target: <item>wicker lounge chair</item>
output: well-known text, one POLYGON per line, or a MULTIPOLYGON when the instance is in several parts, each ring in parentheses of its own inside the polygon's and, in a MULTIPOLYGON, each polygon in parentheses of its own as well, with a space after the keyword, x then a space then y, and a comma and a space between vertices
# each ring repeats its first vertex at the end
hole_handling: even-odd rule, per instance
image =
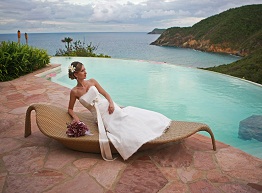
MULTIPOLYGON (((76 113, 79 117, 88 127, 94 135, 90 136, 72 137, 68 137, 66 134, 66 124, 72 121, 72 117, 68 114, 67 109, 50 105, 44 104, 34 104, 29 106, 26 113, 25 128, 25 132, 24 136, 27 137, 31 134, 31 111, 35 109, 36 115, 36 121, 39 128, 41 132, 47 136, 52 138, 60 142, 65 146, 71 149, 84 152, 100 153, 100 148, 98 138, 98 132, 97 125, 95 124, 91 113, 84 112, 80 113, 76 113)), ((194 134, 199 131, 205 131, 209 133, 212 140, 213 150, 216 150, 216 146, 214 136, 210 128, 206 124, 191 122, 176 121, 172 121, 170 128, 162 136, 143 145, 139 150, 143 150, 148 149, 164 144, 181 140, 190 136, 194 134)), ((117 153, 116 149, 110 143, 112 153, 117 153)))

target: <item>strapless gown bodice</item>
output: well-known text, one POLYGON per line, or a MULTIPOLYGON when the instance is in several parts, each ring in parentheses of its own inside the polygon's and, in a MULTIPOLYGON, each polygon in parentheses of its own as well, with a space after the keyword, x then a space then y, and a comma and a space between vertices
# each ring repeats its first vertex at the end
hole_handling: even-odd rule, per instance
POLYGON ((107 137, 112 143, 124 160, 128 159, 135 152, 145 143, 158 137, 162 135, 165 130, 170 126, 171 120, 165 116, 157 112, 130 106, 124 107, 126 108, 121 108, 114 102, 115 109, 113 113, 109 115, 108 108, 109 104, 107 100, 102 96, 100 94, 95 86, 91 86, 85 94, 79 98, 80 103, 88 109, 90 110, 94 117, 100 116, 106 130, 107 137), (95 103, 98 109, 94 108, 95 103), (97 111, 101 111, 98 114, 97 111))

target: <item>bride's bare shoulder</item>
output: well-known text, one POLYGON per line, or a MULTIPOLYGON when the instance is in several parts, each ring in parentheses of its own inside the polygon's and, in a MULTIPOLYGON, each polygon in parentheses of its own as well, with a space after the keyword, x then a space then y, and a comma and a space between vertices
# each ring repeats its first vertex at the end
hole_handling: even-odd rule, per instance
POLYGON ((85 81, 91 86, 93 86, 98 82, 93 78, 90 79, 85 81))
POLYGON ((76 86, 72 88, 70 92, 72 94, 76 95, 76 94, 78 90, 76 86))

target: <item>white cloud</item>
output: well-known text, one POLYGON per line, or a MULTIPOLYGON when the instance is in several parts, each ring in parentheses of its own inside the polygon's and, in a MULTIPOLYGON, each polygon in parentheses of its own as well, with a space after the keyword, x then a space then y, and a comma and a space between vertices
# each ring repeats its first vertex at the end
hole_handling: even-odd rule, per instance
POLYGON ((89 21, 94 22, 102 22, 100 21, 109 22, 123 22, 126 20, 137 18, 137 16, 136 12, 132 10, 132 6, 134 5, 123 5, 116 3, 109 2, 111 3, 105 2, 107 3, 103 3, 99 4, 97 3, 91 7, 93 7, 93 13, 90 18, 89 21))
POLYGON ((176 12, 173 10, 166 10, 158 9, 156 10, 152 10, 146 11, 141 14, 141 18, 150 18, 167 16, 172 16, 172 15, 174 16, 176 12))
POLYGON ((165 28, 177 26, 191 26, 201 20, 208 17, 229 9, 249 4, 257 4, 262 3, 262 0, 189 0, 187 1, 181 0, 102 0, 28 0, 0 0, 0 33, 15 33, 18 29, 29 32, 54 32, 87 31, 150 31, 155 28, 165 28))
POLYGON ((65 2, 67 2, 71 4, 87 5, 88 4, 95 4, 112 3, 117 3, 122 5, 125 4, 139 4, 144 2, 146 0, 65 0, 65 2))

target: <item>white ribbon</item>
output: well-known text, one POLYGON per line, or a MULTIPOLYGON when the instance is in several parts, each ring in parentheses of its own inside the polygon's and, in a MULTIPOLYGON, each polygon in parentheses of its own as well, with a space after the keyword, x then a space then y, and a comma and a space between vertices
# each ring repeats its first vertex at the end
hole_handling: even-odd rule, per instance
POLYGON ((99 133, 99 141, 101 154, 103 159, 107 161, 111 161, 115 160, 113 159, 111 151, 109 142, 104 125, 102 119, 97 103, 98 102, 98 98, 97 98, 93 101, 92 105, 94 105, 97 113, 97 117, 99 133))

